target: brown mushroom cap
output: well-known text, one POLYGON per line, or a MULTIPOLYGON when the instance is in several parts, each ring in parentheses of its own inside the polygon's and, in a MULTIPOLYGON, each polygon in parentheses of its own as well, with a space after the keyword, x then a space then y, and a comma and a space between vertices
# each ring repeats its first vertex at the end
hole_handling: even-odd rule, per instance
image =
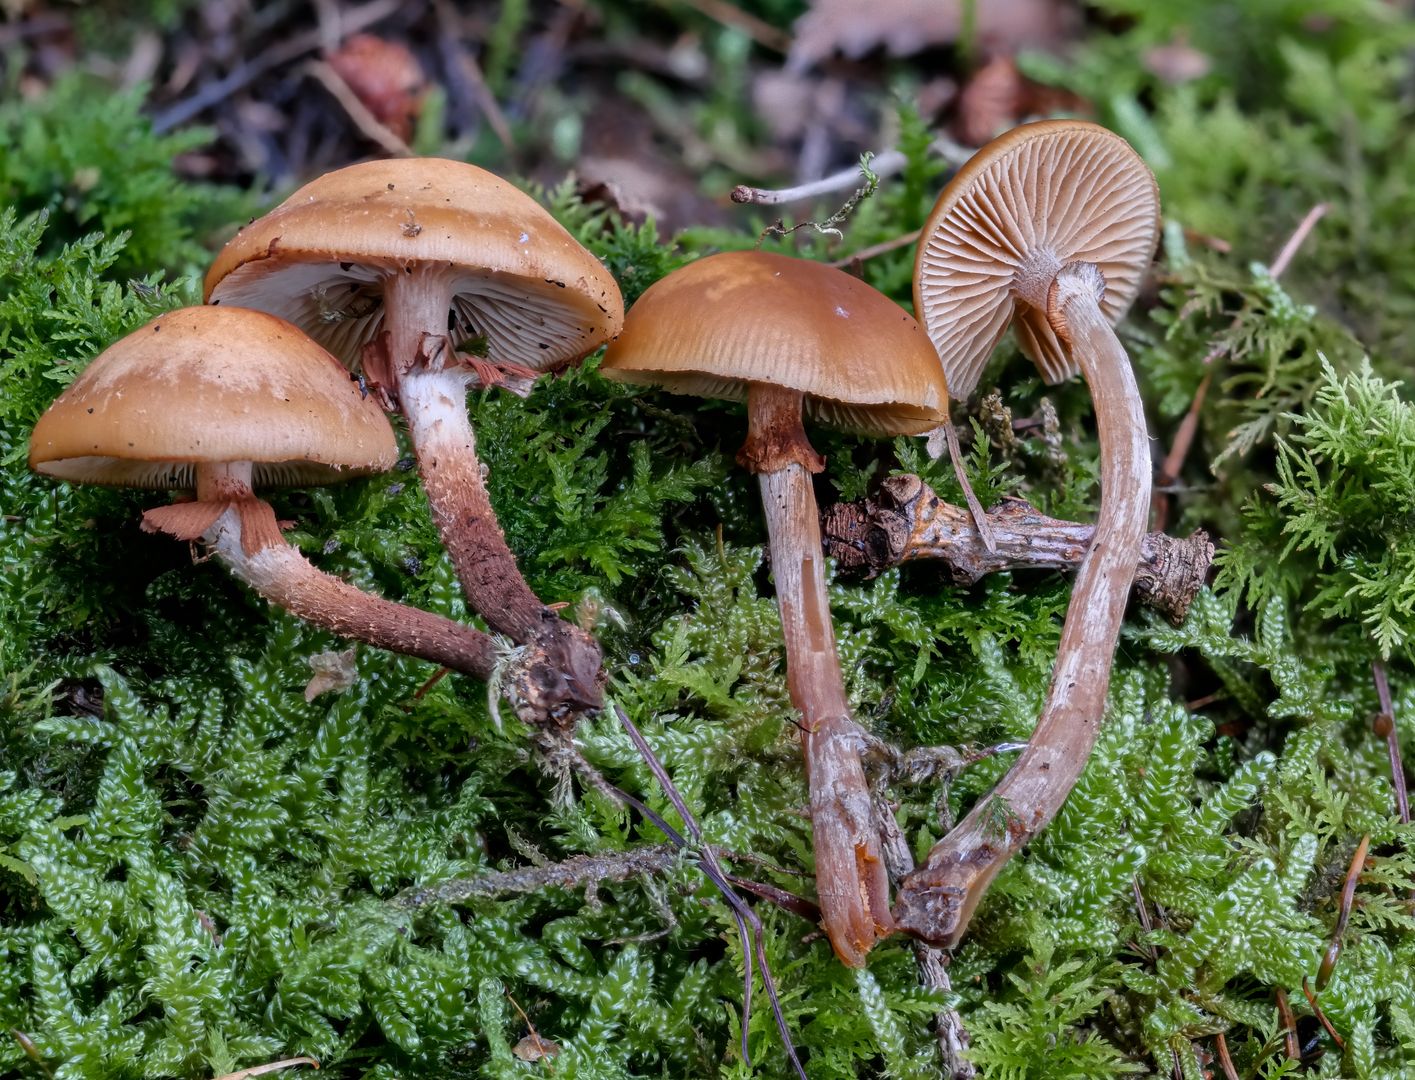
POLYGON ((914 306, 941 358, 950 392, 955 398, 967 398, 975 388, 988 356, 1015 316, 1019 343, 1049 383, 1057 383, 1079 371, 1047 321, 1046 311, 1016 295, 1021 279, 1029 275, 1051 275, 1070 262, 1093 263, 1106 279, 1101 311, 1114 324, 1130 306, 1153 256, 1159 233, 1159 199, 1156 181, 1145 163, 1121 137, 1095 124, 1073 119, 1024 124, 983 147, 947 184, 924 228, 915 265, 914 306))
POLYGON ((454 284, 450 329, 454 343, 485 336, 491 361, 516 363, 538 371, 559 369, 587 354, 617 333, 623 321, 623 301, 613 276, 533 199, 490 172, 462 162, 431 158, 368 162, 339 169, 304 186, 273 211, 244 228, 219 254, 205 280, 207 301, 254 308, 288 319, 353 367, 363 344, 379 334, 383 319, 380 279, 411 267, 444 267, 454 284))
POLYGON ((807 415, 828 424, 871 435, 918 434, 940 423, 948 396, 934 349, 916 321, 903 309, 857 278, 818 263, 754 250, 706 256, 651 285, 632 309, 620 337, 609 347, 601 370, 612 379, 663 387, 671 392, 736 400, 746 399, 749 383, 764 383, 803 392, 807 415))
POLYGON ((103 351, 42 415, 30 439, 30 466, 41 473, 70 481, 154 488, 194 488, 194 464, 252 461, 256 486, 330 482, 391 468, 397 458, 396 442, 387 420, 373 398, 365 399, 343 366, 293 326, 273 316, 237 308, 192 307, 164 314, 103 351))

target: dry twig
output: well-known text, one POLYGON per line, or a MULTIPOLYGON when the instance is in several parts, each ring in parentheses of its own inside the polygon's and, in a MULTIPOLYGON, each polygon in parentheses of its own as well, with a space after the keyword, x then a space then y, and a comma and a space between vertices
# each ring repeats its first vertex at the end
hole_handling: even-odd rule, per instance
POLYGON ((683 4, 723 25, 741 32, 763 47, 783 55, 789 51, 792 43, 791 35, 782 30, 724 0, 678 0, 683 4))
POLYGON ((1359 843, 1350 863, 1339 901, 1338 918, 1318 970, 1316 981, 1318 991, 1325 989, 1339 957, 1345 932, 1354 903, 1355 893, 1360 874, 1364 867, 1370 843, 1370 835, 1365 833, 1359 843))
POLYGON ((301 1056, 269 1063, 241 1070, 218 1077, 216 1080, 243 1080, 272 1073, 296 1066, 303 1065, 308 1065, 317 1070, 320 1068, 319 1062, 312 1057, 301 1056))
MULTIPOLYGON (((214 106, 220 104, 267 72, 293 61, 308 53, 318 50, 322 44, 323 29, 317 28, 296 36, 248 61, 243 62, 225 76, 203 86, 198 93, 165 109, 153 119, 152 125, 154 132, 163 133, 185 124, 214 106)), ((403 0, 371 0, 361 6, 342 12, 341 25, 345 33, 352 34, 370 27, 404 7, 403 0)))
POLYGON ((844 268, 856 262, 862 262, 913 244, 921 237, 922 230, 918 229, 862 249, 847 256, 833 261, 828 264, 834 268, 844 268))
POLYGON ((1323 1011, 1315 995, 1308 985, 1308 979, 1304 976, 1302 982, 1302 989, 1314 1014, 1328 1034, 1340 1049, 1344 1052, 1346 1047, 1344 1039, 1340 1036, 1323 1011))
MULTIPOLYGON (((782 205, 858 188, 861 177, 861 165, 856 165, 818 180, 785 189, 766 189, 740 185, 730 193, 733 203, 759 205, 782 205)), ((902 151, 890 150, 869 157, 869 169, 877 179, 886 178, 902 170, 907 161, 902 151)))
POLYGON ((1398 818, 1404 825, 1411 822, 1406 779, 1403 767, 1394 705, 1384 665, 1378 660, 1371 665, 1381 711, 1372 726, 1376 734, 1385 738, 1392 775, 1398 818))
POLYGON ((305 64, 305 71, 328 90, 363 135, 376 144, 386 153, 395 157, 410 157, 414 154, 408 144, 378 119, 358 97, 345 79, 327 61, 315 60, 305 64))
MULTIPOLYGON (((916 560, 938 561, 943 573, 957 585, 970 586, 987 574, 1010 569, 1035 568, 1070 570, 1077 568, 1091 542, 1094 526, 1048 518, 1022 500, 1008 499, 986 514, 995 539, 996 551, 987 551, 970 511, 944 502, 915 475, 900 475, 885 480, 873 498, 829 507, 823 515, 822 531, 826 552, 844 570, 876 574, 889 567, 916 560)), ((1204 583, 1213 555, 1213 545, 1202 530, 1182 540, 1156 532, 1144 537, 1134 588, 1135 596, 1176 623, 1182 621, 1192 600, 1204 583)))
MULTIPOLYGON (((650 746, 617 702, 613 706, 614 712, 687 828, 695 843, 700 867, 722 894, 737 916, 746 967, 746 983, 744 994, 741 1053, 744 1061, 749 1061, 747 1038, 751 991, 752 943, 756 946, 755 960, 769 998, 780 1036, 789 1059, 800 1080, 808 1080, 798 1056, 784 1016, 766 955, 764 928, 755 913, 734 891, 711 846, 707 844, 698 823, 650 746), (750 939, 745 929, 749 924, 752 932, 750 939)), ((677 845, 686 848, 688 843, 664 820, 640 801, 620 790, 620 797, 651 821, 677 845)))
MULTIPOLYGON (((966 1056, 971 1040, 956 1009, 946 1008, 935 1014, 935 1032, 943 1061, 947 1080, 972 1080, 978 1074, 966 1056)), ((914 861, 907 842, 894 816, 894 810, 887 799, 877 789, 873 797, 875 814, 881 839, 881 850, 890 877, 895 884, 914 870, 914 861)), ((912 943, 921 983, 928 989, 951 992, 945 950, 917 939, 912 943)))

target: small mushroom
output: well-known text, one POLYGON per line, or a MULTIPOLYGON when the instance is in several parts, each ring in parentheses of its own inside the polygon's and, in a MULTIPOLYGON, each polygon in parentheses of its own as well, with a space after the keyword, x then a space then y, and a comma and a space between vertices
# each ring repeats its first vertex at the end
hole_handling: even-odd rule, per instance
POLYGON ((901 883, 894 914, 901 929, 938 944, 956 945, 986 889, 1005 862, 1056 815, 1082 772, 1099 731, 1120 624, 1141 551, 1150 496, 1150 457, 1142 403, 1128 358, 1111 326, 1128 309, 1156 247, 1159 223, 1158 190, 1151 171, 1123 139, 1094 124, 1067 120, 1025 124, 983 148, 944 189, 922 234, 916 266, 915 305, 939 353, 950 389, 958 397, 971 393, 991 350, 1011 321, 1023 348, 1051 383, 1082 371, 1093 397, 1101 447, 1101 502, 1092 543, 1078 571, 1044 708, 1026 750, 999 784, 933 849, 924 865, 901 883))
POLYGON ((835 951, 846 964, 859 967, 877 939, 891 932, 887 878, 861 758, 865 735, 851 715, 833 635, 812 475, 824 467, 801 426, 803 411, 820 421, 871 435, 917 434, 937 425, 946 394, 934 351, 914 319, 863 282, 819 264, 762 252, 733 252, 707 257, 669 275, 646 291, 627 318, 624 332, 608 351, 601 371, 614 379, 663 387, 672 392, 747 401, 748 435, 738 462, 758 475, 768 528, 772 565, 785 642, 789 693, 800 714, 809 786, 817 880, 824 925, 835 951))
POLYGON ((362 397, 342 365, 293 326, 269 315, 232 308, 196 307, 163 314, 102 352, 44 413, 31 435, 29 463, 38 472, 69 482, 194 491, 196 499, 146 511, 142 527, 191 541, 203 539, 241 581, 272 603, 336 634, 427 660, 486 680, 495 665, 495 644, 489 635, 446 618, 373 596, 315 568, 283 539, 271 505, 255 496, 254 486, 331 483, 389 469, 398 457, 392 431, 378 406, 362 397))
POLYGON ((405 416, 432 512, 469 602, 493 628, 522 643, 536 642, 565 673, 572 712, 600 705, 600 650, 590 635, 555 615, 529 588, 517 566, 490 504, 465 403, 468 386, 528 382, 544 371, 560 370, 602 345, 622 326, 622 297, 610 273, 535 201, 498 177, 472 165, 441 159, 402 159, 353 165, 315 180, 238 234, 221 252, 205 279, 207 301, 266 311, 292 321, 352 367, 361 364, 368 384, 390 407, 394 401, 405 416))

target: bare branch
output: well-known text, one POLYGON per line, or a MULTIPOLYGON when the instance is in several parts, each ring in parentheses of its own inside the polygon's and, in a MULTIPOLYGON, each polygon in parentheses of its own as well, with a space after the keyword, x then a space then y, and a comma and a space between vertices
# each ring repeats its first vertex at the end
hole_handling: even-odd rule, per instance
MULTIPOLYGON (((822 529, 826 552, 844 570, 873 574, 908 561, 936 561, 952 583, 969 587, 988 573, 1027 568, 1074 570, 1086 555, 1095 527, 1048 517, 1021 500, 1008 499, 985 515, 994 536, 997 551, 989 553, 968 510, 944 502, 916 476, 904 475, 887 479, 873 499, 833 505, 824 513, 822 529)), ((1184 540, 1153 532, 1143 539, 1134 592, 1138 599, 1177 623, 1182 621, 1195 595, 1204 584, 1215 549, 1202 529, 1184 540)))

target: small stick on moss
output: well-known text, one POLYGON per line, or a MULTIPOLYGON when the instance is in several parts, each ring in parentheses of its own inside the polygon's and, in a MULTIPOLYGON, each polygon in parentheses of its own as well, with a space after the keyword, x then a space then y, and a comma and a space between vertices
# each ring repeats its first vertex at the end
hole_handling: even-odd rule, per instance
POLYGON ((1373 677, 1381 710, 1373 725, 1374 733, 1386 739, 1396 800, 1397 814, 1403 825, 1411 822, 1406 779, 1403 767, 1393 701, 1384 665, 1380 660, 1372 662, 1373 677))
MULTIPOLYGON (((864 181, 839 209, 821 221, 807 220, 787 228, 781 218, 763 230, 758 239, 758 247, 770 236, 786 237, 803 228, 810 228, 823 235, 828 235, 841 240, 844 235, 838 227, 847 221, 860 203, 874 194, 880 181, 880 175, 872 165, 874 154, 867 152, 860 156, 858 171, 864 181)), ((743 189, 739 188, 733 192, 734 201, 749 201, 736 198, 743 189)))
POLYGON ((602 853, 574 855, 560 862, 451 879, 433 885, 410 888, 397 894, 390 902, 397 907, 415 909, 437 904, 452 904, 478 898, 492 898, 539 893, 551 888, 575 891, 604 882, 620 882, 667 873, 681 861, 679 850, 670 843, 602 853))
MULTIPOLYGON (((1138 875, 1132 877, 1132 888, 1141 927, 1144 933, 1148 934, 1153 931, 1153 921, 1150 915, 1147 903, 1142 890, 1138 875)), ((1146 944, 1142 949, 1137 946, 1137 951, 1142 951, 1149 957, 1151 964, 1157 964, 1159 958, 1158 949, 1152 944, 1146 944)))
POLYGON ((681 0, 688 6, 724 26, 740 31, 762 47, 783 55, 790 51, 792 40, 789 34, 761 19, 723 0, 681 0))
POLYGON ((528 1031, 528 1038, 531 1039, 536 1050, 541 1058, 551 1056, 559 1050, 554 1043, 543 1039, 525 1011, 508 988, 505 991, 505 995, 525 1024, 528 1031))
POLYGON ((828 265, 835 268, 846 268, 857 262, 862 262, 913 244, 919 239, 923 230, 917 229, 885 241, 866 247, 843 258, 832 261, 828 265))
MULTIPOLYGON (((756 964, 763 981, 786 1053, 800 1080, 808 1080, 795 1048, 779 999, 766 954, 764 928, 753 910, 735 893, 711 846, 707 844, 698 823, 650 746, 622 708, 615 702, 614 712, 694 839, 701 868, 723 895, 736 914, 742 937, 746 967, 746 986, 744 994, 741 1052, 744 1062, 750 1061, 747 1041, 750 1004, 752 951, 745 930, 746 925, 750 925, 756 949, 756 964)), ((632 796, 620 791, 622 798, 637 809, 678 845, 686 847, 686 841, 658 815, 632 796)))
POLYGON ((1286 1056, 1289 1060, 1300 1061, 1302 1056, 1301 1049, 1297 1034, 1297 1025, 1285 989, 1279 987, 1274 990, 1279 1018, 1280 1030, 1284 1039, 1286 1056))
POLYGON ((321 1067, 318 1061, 312 1057, 302 1056, 282 1060, 244 1069, 218 1077, 216 1080, 244 1080, 280 1071, 297 1066, 307 1065, 317 1070, 321 1067))
POLYGON ((876 181, 893 175, 902 170, 907 162, 905 155, 897 150, 888 150, 877 155, 863 154, 861 164, 835 173, 821 179, 785 189, 766 189, 740 185, 733 189, 730 196, 733 203, 759 205, 782 205, 858 188, 865 162, 876 181))
MULTIPOLYGON (((573 855, 563 861, 450 879, 433 885, 412 887, 399 893, 389 902, 399 908, 417 909, 436 904, 453 904, 479 898, 489 899, 538 893, 551 888, 574 892, 605 882, 617 883, 669 873, 682 861, 681 849, 670 843, 601 853, 573 855)), ((738 888, 758 896, 813 923, 820 919, 817 905, 786 890, 729 873, 725 878, 738 888)), ((731 861, 752 861, 750 857, 715 848, 717 857, 731 861)))
POLYGON ((1321 1008, 1315 995, 1309 987, 1308 978, 1304 976, 1302 982, 1302 989, 1314 1014, 1323 1027, 1339 1048, 1344 1052, 1346 1048, 1345 1041, 1337 1032, 1321 1008))
MULTIPOLYGON (((1075 570, 1085 555, 1094 534, 1094 526, 1046 517, 1023 500, 1007 499, 986 514, 998 550, 988 552, 969 510, 946 503, 915 475, 902 475, 886 479, 874 497, 858 503, 840 503, 826 509, 821 527, 826 552, 842 570, 877 574, 890 567, 911 561, 938 561, 943 572, 956 586, 971 586, 987 574, 1012 569, 1075 570)), ((1215 548, 1202 529, 1184 540, 1153 532, 1144 537, 1134 587, 1134 596, 1177 624, 1182 622, 1194 597, 1205 581, 1215 548)))
POLYGON ((396 157, 411 157, 414 153, 407 143, 376 117, 357 95, 340 73, 330 64, 322 60, 314 60, 305 64, 305 71, 325 88, 345 112, 361 134, 378 145, 386 154, 396 157))
MULTIPOLYGON (((733 203, 759 205, 783 205, 849 190, 858 184, 860 177, 860 167, 852 167, 835 173, 821 179, 782 189, 770 189, 739 185, 732 190, 730 196, 733 203)), ((907 164, 907 157, 901 150, 890 149, 871 156, 870 169, 877 178, 884 179, 902 171, 907 164)), ((960 167, 972 157, 974 151, 940 135, 930 146, 930 150, 954 168, 960 167)))
MULTIPOLYGON (((956 1009, 946 1008, 935 1014, 935 1032, 943 1061, 947 1080, 973 1080, 977 1074, 967 1055, 971 1040, 956 1009)), ((907 841, 894 815, 894 808, 877 787, 873 799, 881 843, 881 853, 892 882, 896 884, 915 869, 915 864, 907 841)), ((921 984, 929 989, 952 992, 945 951, 916 938, 912 943, 921 984)))
POLYGON ((1364 834, 1353 856, 1344 882, 1339 904, 1337 921, 1317 974, 1316 985, 1319 992, 1326 988, 1340 954, 1344 935, 1354 903, 1354 897, 1360 874, 1364 868, 1370 841, 1370 834, 1364 834))
POLYGON ((1239 1080, 1239 1075, 1231 1059, 1224 1033, 1220 1032, 1216 1034, 1216 1056, 1224 1074, 1225 1080, 1239 1080))
POLYGON ((45 1060, 33 1040, 25 1033, 16 1028, 10 1028, 9 1031, 11 1035, 17 1042, 27 1057, 39 1067, 46 1077, 53 1078, 54 1073, 45 1060))

